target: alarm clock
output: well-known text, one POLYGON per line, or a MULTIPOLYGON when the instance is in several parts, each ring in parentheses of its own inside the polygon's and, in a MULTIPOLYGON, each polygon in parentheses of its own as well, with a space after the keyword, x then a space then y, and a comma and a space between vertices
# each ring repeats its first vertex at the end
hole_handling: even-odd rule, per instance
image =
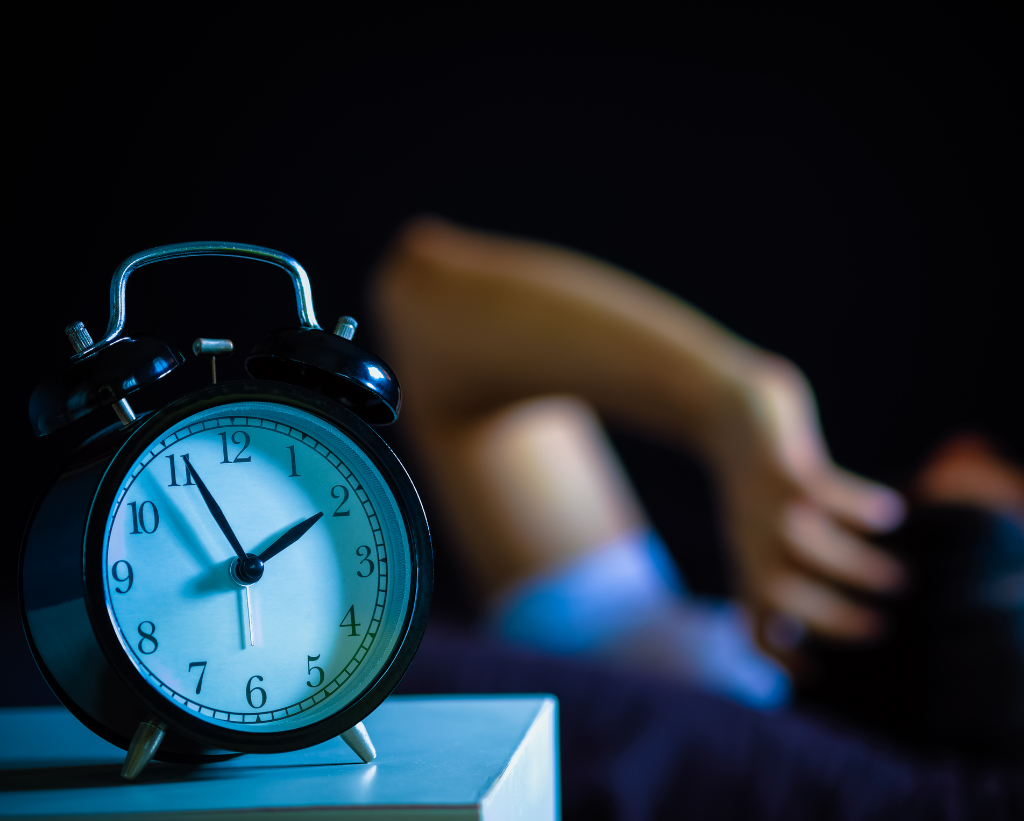
MULTIPOLYGON (((317 325, 308 277, 296 260, 272 249, 231 243, 182 243, 143 251, 122 262, 111 282, 109 323, 104 337, 95 343, 80 322, 66 329, 75 351, 67 368, 34 389, 29 416, 36 435, 44 436, 90 413, 112 408, 118 420, 79 445, 32 510, 20 553, 20 598, 25 631, 36 662, 56 696, 87 727, 127 752, 122 776, 135 778, 151 759, 199 764, 243 753, 271 753, 299 749, 339 736, 366 762, 377 754, 362 722, 395 688, 414 656, 425 627, 432 587, 433 565, 428 525, 417 491, 401 463, 372 427, 395 422, 401 405, 399 382, 387 363, 353 343, 356 321, 343 316, 332 334, 317 325), (136 414, 125 397, 171 373, 184 359, 178 351, 156 338, 124 338, 126 280, 134 270, 161 260, 198 255, 238 256, 276 265, 290 275, 296 295, 299 325, 265 335, 245 362, 250 381, 215 384, 151 412, 136 414)), ((200 339, 195 353, 225 355, 231 342, 200 339)))

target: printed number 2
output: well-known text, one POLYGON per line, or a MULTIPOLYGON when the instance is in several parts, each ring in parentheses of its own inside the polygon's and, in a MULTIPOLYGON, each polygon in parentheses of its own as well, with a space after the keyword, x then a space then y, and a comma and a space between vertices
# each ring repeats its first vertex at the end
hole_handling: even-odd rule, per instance
POLYGON ((341 500, 332 517, 350 516, 350 511, 341 510, 342 507, 347 504, 350 493, 348 487, 341 485, 337 485, 331 488, 331 494, 332 498, 337 499, 339 498, 337 491, 341 491, 341 500))

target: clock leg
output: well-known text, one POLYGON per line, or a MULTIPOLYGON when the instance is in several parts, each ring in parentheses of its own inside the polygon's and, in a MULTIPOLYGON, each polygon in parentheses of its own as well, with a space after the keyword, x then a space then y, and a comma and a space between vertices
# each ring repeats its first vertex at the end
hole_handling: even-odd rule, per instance
POLYGON ((151 761, 158 749, 165 735, 164 724, 142 721, 139 726, 129 747, 121 774, 125 780, 134 780, 151 761))
POLYGON ((345 731, 340 734, 341 739, 361 758, 364 763, 368 763, 376 758, 376 753, 375 748, 362 722, 359 722, 350 729, 345 731))

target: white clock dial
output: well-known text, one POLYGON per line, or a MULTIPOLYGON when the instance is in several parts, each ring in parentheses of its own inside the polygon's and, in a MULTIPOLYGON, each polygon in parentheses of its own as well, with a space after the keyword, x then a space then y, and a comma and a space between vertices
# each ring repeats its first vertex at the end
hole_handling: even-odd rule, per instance
POLYGON ((409 538, 396 499, 380 471, 352 439, 312 414, 281 404, 245 402, 221 405, 188 418, 157 436, 127 472, 107 521, 104 550, 106 607, 125 651, 144 678, 166 698, 215 724, 255 732, 274 732, 307 725, 343 709, 371 683, 395 651, 408 610, 412 582, 409 538), (260 580, 244 587, 229 572, 237 555, 195 482, 198 475, 245 553, 259 556, 291 529, 305 522, 309 528, 295 541, 266 560, 260 580))

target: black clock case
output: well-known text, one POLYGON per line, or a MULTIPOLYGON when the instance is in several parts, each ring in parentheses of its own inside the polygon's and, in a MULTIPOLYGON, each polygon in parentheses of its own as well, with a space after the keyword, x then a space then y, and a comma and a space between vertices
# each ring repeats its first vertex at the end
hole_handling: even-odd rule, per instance
POLYGON ((277 382, 247 381, 214 386, 183 398, 162 410, 141 417, 127 429, 115 424, 85 442, 40 498, 30 516, 22 544, 19 563, 19 597, 26 636, 39 669, 58 699, 84 724, 111 744, 127 749, 140 722, 157 720, 165 723, 168 730, 155 758, 170 762, 203 763, 242 753, 273 753, 305 748, 338 735, 369 715, 397 686, 416 653, 426 625, 433 583, 433 559, 427 521, 416 489, 397 457, 369 425, 337 403, 303 388, 277 382), (215 725, 196 717, 189 709, 176 707, 153 690, 127 657, 107 613, 103 590, 102 544, 106 518, 125 473, 156 433, 195 413, 230 402, 262 401, 292 406, 315 415, 343 431, 359 445, 385 477, 398 502, 409 537, 412 562, 411 598, 398 643, 379 676, 344 710, 306 727, 256 735, 215 725))

